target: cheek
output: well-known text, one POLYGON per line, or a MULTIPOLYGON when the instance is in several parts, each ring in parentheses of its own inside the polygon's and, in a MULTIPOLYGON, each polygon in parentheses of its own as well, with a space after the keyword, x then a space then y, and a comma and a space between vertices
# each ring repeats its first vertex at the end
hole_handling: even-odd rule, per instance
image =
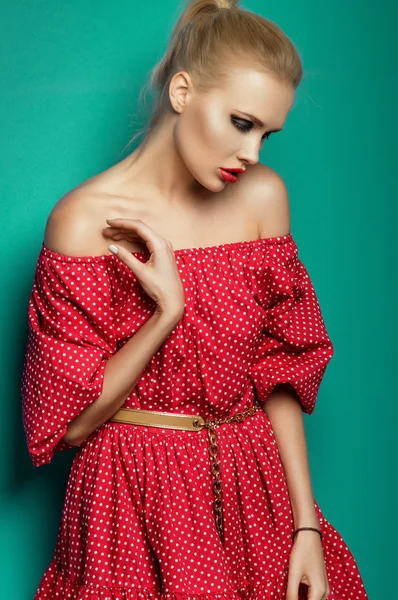
POLYGON ((203 141, 210 147, 216 149, 223 154, 228 146, 231 142, 231 131, 228 125, 228 122, 225 116, 225 110, 221 111, 217 105, 206 109, 201 116, 200 121, 200 129, 203 141))
POLYGON ((229 157, 236 145, 236 137, 232 128, 232 125, 228 125, 228 121, 216 110, 207 110, 195 111, 185 115, 176 128, 176 143, 178 148, 185 163, 192 173, 195 173, 201 165, 210 165, 218 167, 225 161, 225 157, 229 157))

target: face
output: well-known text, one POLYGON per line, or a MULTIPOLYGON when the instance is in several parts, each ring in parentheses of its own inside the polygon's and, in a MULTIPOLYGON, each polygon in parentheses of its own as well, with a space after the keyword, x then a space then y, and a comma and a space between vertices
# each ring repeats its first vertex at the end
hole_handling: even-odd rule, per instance
POLYGON ((220 168, 228 169, 239 168, 245 169, 259 161, 259 153, 268 138, 282 128, 294 101, 294 87, 289 83, 282 83, 264 72, 246 69, 232 69, 228 80, 221 89, 216 89, 206 94, 195 93, 189 75, 184 72, 175 75, 170 85, 170 99, 173 105, 178 105, 182 107, 180 114, 176 114, 174 137, 178 151, 187 168, 198 182, 211 191, 220 191, 230 184, 222 176, 220 168))

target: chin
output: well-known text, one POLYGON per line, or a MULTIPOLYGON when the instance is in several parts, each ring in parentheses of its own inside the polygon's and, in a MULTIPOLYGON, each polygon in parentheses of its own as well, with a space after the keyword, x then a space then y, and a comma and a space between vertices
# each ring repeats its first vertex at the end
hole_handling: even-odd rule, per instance
POLYGON ((197 183, 200 188, 207 190, 211 192, 218 192, 222 191, 225 187, 226 186, 226 182, 217 177, 218 181, 213 184, 205 183, 194 176, 197 183))
POLYGON ((208 190, 215 193, 220 192, 224 190, 226 186, 226 183, 219 181, 218 183, 213 186, 205 186, 208 190))
POLYGON ((227 186, 227 182, 226 182, 217 174, 215 178, 216 183, 212 187, 208 187, 208 189, 214 192, 219 192, 224 190, 227 186))

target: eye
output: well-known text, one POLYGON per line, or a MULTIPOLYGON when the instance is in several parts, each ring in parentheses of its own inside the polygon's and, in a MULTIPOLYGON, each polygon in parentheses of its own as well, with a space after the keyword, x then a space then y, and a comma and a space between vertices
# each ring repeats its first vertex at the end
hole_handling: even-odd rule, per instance
MULTIPOLYGON (((232 115, 231 120, 233 124, 236 128, 244 133, 248 133, 253 128, 253 124, 251 121, 234 116, 233 117, 232 115)), ((264 134, 264 135, 262 139, 266 139, 268 140, 272 132, 271 132, 264 134)))

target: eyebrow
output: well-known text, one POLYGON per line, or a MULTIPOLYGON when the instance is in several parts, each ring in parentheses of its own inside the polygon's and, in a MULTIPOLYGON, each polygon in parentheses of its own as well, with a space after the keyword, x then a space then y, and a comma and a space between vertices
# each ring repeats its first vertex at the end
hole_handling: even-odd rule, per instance
MULTIPOLYGON (((263 122, 254 116, 248 113, 246 113, 242 111, 237 111, 239 112, 253 120, 256 123, 261 127, 264 127, 265 125, 263 122)), ((278 132, 282 130, 282 128, 280 129, 276 129, 269 131, 272 132, 278 132)))

